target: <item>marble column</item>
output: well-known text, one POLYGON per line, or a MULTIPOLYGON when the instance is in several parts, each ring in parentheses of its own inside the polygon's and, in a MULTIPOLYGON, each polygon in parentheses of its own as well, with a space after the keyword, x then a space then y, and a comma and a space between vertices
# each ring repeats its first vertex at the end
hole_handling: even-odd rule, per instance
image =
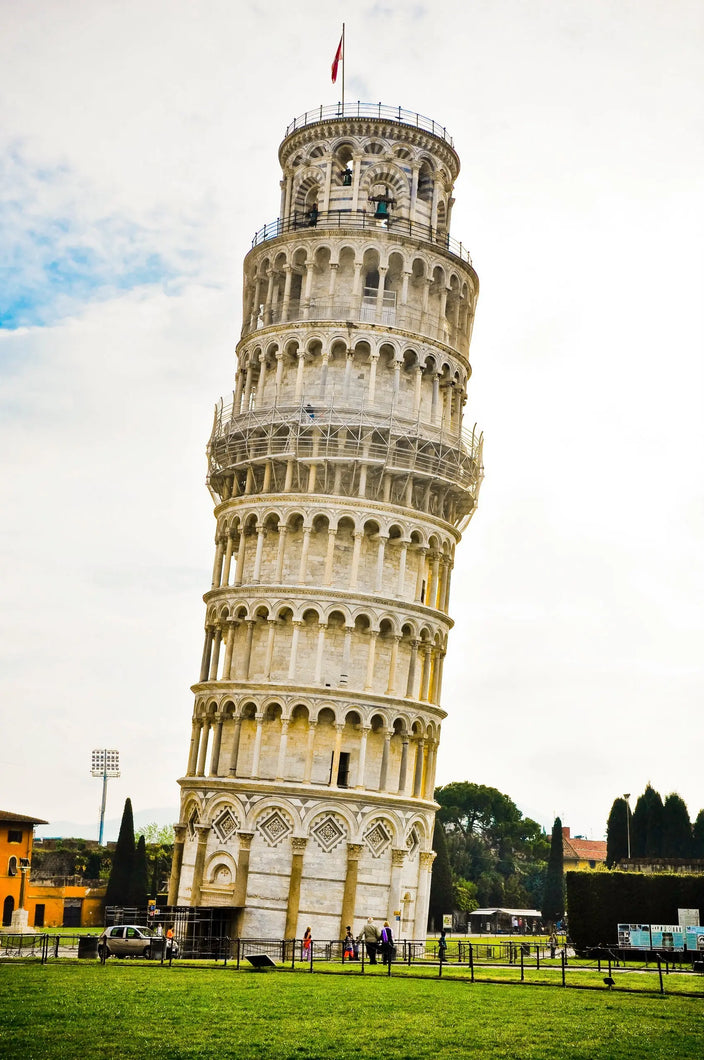
POLYGON ((339 938, 344 938, 348 925, 354 930, 354 918, 358 877, 359 863, 363 848, 363 844, 347 842, 347 864, 340 922, 338 934, 339 938))
POLYGON ((307 841, 306 837, 293 837, 291 841, 292 845, 292 860, 287 904, 286 919, 284 931, 284 939, 290 940, 295 938, 300 904, 301 883, 303 870, 303 860, 307 841))
POLYGON ((196 824, 195 829, 197 840, 196 855, 191 888, 190 905, 195 906, 200 904, 207 841, 211 828, 211 824, 196 824))
POLYGON ((174 906, 178 904, 178 895, 187 827, 183 824, 177 824, 173 826, 174 830, 174 846, 168 892, 167 905, 174 906))

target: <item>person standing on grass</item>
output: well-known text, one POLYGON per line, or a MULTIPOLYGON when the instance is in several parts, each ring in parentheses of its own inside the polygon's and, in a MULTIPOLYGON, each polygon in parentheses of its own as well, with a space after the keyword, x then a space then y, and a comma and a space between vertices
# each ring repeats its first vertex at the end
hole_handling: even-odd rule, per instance
POLYGON ((351 930, 351 926, 347 926, 344 940, 343 951, 343 964, 346 957, 349 960, 353 960, 355 956, 354 938, 351 930))
POLYGON ((442 928, 438 942, 438 952, 441 963, 447 959, 446 955, 447 951, 446 928, 442 928))
POLYGON ((382 964, 390 964, 393 956, 393 935, 388 921, 385 921, 384 925, 381 931, 381 946, 382 964))
POLYGON ((305 930, 302 942, 303 957, 310 957, 312 942, 312 933, 311 928, 309 925, 305 930))
POLYGON ((370 964, 376 964, 377 951, 381 936, 379 929, 375 926, 370 916, 359 937, 359 941, 363 941, 366 947, 367 955, 370 964))

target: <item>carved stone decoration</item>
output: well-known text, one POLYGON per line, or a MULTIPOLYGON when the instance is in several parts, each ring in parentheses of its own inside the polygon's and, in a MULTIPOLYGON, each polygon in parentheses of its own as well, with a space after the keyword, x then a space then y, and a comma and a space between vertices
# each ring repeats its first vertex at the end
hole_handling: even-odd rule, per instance
POLYGON ((257 830, 268 846, 273 847, 277 845, 292 833, 293 827, 290 821, 278 809, 274 809, 273 811, 259 820, 257 824, 257 830))
POLYGON ((390 845, 392 840, 387 827, 383 821, 377 820, 372 826, 366 834, 364 838, 367 845, 375 858, 381 857, 390 845))
POLYGON ((233 837, 235 832, 239 829, 240 824, 237 818, 231 809, 227 808, 219 815, 213 823, 214 830, 222 842, 226 842, 233 837))
POLYGON ((313 824, 311 830, 311 834, 321 848, 327 853, 339 845, 347 836, 347 830, 343 822, 336 815, 328 814, 313 824))

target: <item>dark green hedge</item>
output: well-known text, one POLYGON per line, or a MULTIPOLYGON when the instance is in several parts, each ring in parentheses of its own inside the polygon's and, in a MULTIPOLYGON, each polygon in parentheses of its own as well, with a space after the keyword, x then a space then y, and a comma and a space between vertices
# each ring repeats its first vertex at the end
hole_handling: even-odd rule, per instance
POLYGON ((669 874, 644 874, 628 872, 583 872, 571 871, 566 873, 567 909, 570 936, 576 948, 617 944, 617 923, 678 924, 678 908, 700 909, 700 920, 704 912, 704 876, 669 874))

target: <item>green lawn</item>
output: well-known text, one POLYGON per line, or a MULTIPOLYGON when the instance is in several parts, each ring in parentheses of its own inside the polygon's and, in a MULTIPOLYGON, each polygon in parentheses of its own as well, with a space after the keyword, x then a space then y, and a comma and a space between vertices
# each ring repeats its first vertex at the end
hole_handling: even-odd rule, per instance
POLYGON ((385 977, 380 974, 340 976, 275 971, 263 974, 219 968, 199 968, 110 961, 106 964, 66 961, 48 965, 0 963, 0 1051, 5 1060, 81 1060, 110 1057, 131 1060, 191 1060, 198 1058, 229 1058, 358 1060, 363 1056, 379 1060, 479 1056, 528 1060, 634 1059, 701 1060, 703 1019, 701 999, 653 996, 459 982, 448 976, 441 981, 385 977))

